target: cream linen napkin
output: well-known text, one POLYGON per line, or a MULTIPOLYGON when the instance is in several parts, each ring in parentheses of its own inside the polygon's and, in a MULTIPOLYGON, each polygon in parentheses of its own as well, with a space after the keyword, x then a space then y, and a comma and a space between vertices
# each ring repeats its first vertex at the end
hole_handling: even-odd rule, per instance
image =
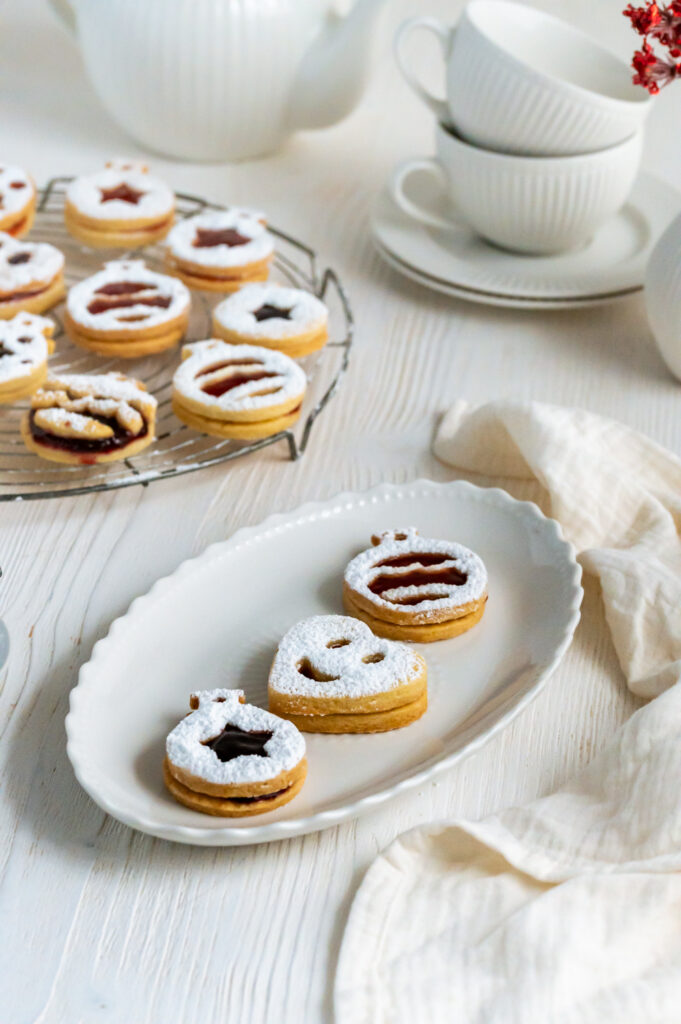
POLYGON ((461 402, 443 418, 433 447, 437 457, 459 469, 489 476, 536 478, 545 487, 552 513, 578 550, 583 568, 600 579, 608 623, 627 682, 636 694, 658 698, 634 714, 608 746, 578 777, 550 796, 477 822, 462 821, 416 829, 397 839, 371 866, 354 900, 342 945, 336 980, 335 1001, 337 1024, 642 1024, 681 1022, 681 542, 681 462, 672 454, 627 427, 583 411, 538 404, 499 402, 471 410, 461 402))

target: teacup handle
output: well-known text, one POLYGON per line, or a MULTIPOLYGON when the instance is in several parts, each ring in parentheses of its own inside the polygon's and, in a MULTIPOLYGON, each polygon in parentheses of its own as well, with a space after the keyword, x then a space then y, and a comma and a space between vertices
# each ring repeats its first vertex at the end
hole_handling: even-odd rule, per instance
POLYGON ((72 32, 76 32, 76 19, 74 10, 70 0, 50 0, 51 5, 56 13, 59 17, 64 25, 72 32))
POLYGON ((447 103, 435 96, 421 84, 415 75, 408 66, 404 56, 403 47, 408 36, 416 29, 425 29, 434 33, 439 41, 446 62, 448 58, 455 30, 433 16, 418 16, 405 21, 399 28, 394 41, 394 52, 397 64, 404 78, 414 91, 433 112, 440 121, 449 121, 449 113, 447 103))
POLYGON ((448 195, 448 185, 447 174, 442 165, 435 157, 430 158, 418 158, 407 160, 396 167, 389 182, 389 191, 392 198, 399 208, 403 210, 408 216, 429 226, 444 229, 451 229, 454 224, 453 220, 438 215, 428 210, 416 203, 406 195, 404 188, 406 181, 414 171, 426 170, 437 177, 444 190, 448 195))

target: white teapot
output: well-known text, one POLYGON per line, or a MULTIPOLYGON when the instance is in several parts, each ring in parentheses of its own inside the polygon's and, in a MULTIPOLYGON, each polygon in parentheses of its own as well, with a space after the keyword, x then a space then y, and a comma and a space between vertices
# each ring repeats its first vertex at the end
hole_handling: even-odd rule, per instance
POLYGON ((343 17, 337 10, 338 0, 50 0, 77 35, 91 82, 112 118, 144 146, 186 160, 236 160, 271 153, 296 129, 320 128, 335 123, 351 111, 361 95, 368 69, 372 23, 385 0, 355 0, 354 7, 343 17))

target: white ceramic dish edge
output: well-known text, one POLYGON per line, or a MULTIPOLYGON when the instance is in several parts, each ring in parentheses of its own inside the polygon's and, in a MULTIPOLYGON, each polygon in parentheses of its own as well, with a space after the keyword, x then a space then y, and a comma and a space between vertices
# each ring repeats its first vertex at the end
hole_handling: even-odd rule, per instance
POLYGON ((296 509, 271 515, 258 524, 238 530, 229 539, 212 544, 200 555, 186 560, 171 574, 158 580, 146 594, 135 599, 125 614, 113 621, 107 635, 95 643, 90 658, 80 669, 77 684, 70 693, 70 709, 65 721, 68 756, 79 784, 102 809, 124 824, 160 838, 195 845, 242 845, 279 840, 324 829, 359 816, 409 790, 428 782, 436 775, 460 762, 480 749, 524 710, 539 693, 557 667, 570 643, 579 620, 583 592, 581 586, 582 571, 574 548, 564 537, 559 523, 545 516, 534 503, 518 501, 499 488, 482 488, 464 481, 445 483, 420 479, 404 484, 380 484, 360 495, 364 502, 371 503, 387 492, 398 493, 405 488, 452 487, 463 489, 474 499, 522 507, 523 511, 549 526, 552 543, 567 556, 574 566, 571 581, 575 591, 564 633, 553 658, 526 693, 484 733, 470 741, 466 746, 385 789, 360 798, 354 802, 304 817, 245 828, 227 827, 207 833, 201 828, 174 825, 165 827, 123 810, 100 793, 88 777, 87 764, 80 759, 77 741, 73 734, 72 723, 78 700, 87 689, 97 685, 97 667, 106 657, 109 644, 130 626, 130 616, 162 593, 181 584, 183 580, 211 558, 216 548, 240 547, 261 530, 282 525, 286 520, 311 515, 330 505, 357 501, 358 492, 343 492, 327 500, 306 503, 296 509))

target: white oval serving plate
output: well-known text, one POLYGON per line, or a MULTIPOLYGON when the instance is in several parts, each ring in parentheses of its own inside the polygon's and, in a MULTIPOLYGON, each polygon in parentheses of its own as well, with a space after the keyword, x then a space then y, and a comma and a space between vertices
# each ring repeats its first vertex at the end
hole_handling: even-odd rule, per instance
POLYGON ((275 840, 323 829, 363 813, 462 760, 508 724, 538 693, 569 645, 579 617, 581 570, 557 523, 545 517, 534 504, 515 501, 502 490, 477 488, 470 484, 420 481, 406 485, 381 485, 363 494, 346 494, 270 518, 212 546, 138 598, 95 647, 74 688, 67 720, 68 754, 81 785, 102 808, 127 825, 162 838, 202 845, 234 845, 275 840), (294 622, 312 614, 342 612, 341 581, 347 560, 369 545, 372 532, 415 524, 424 536, 456 539, 478 551, 489 570, 489 601, 482 623, 460 638, 422 646, 429 670, 429 709, 421 720, 405 729, 375 736, 307 736, 309 771, 303 792, 288 805, 258 818, 224 819, 205 816, 177 804, 164 789, 161 771, 165 735, 187 711, 192 689, 231 686, 244 688, 250 702, 266 705, 267 673, 279 639, 294 622))

